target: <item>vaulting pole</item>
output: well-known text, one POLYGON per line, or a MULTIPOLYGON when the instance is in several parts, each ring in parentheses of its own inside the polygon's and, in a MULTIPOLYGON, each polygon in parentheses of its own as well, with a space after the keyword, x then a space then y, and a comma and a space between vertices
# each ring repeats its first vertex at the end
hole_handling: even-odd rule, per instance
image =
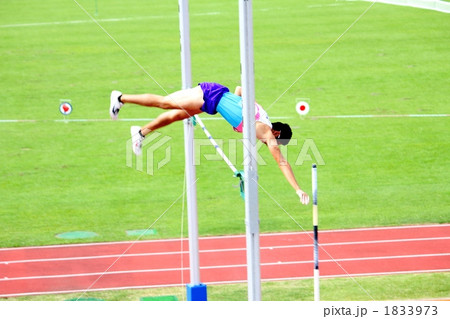
POLYGON ((312 184, 313 206, 313 219, 314 241, 314 301, 320 301, 320 281, 319 272, 319 255, 318 232, 318 195, 317 172, 317 165, 313 163, 312 170, 312 184))

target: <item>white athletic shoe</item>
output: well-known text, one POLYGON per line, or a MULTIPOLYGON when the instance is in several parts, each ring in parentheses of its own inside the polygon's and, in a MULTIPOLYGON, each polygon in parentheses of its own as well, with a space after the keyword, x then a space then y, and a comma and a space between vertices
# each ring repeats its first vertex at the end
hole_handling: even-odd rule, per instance
POLYGON ((133 152, 138 156, 140 156, 142 153, 142 143, 144 139, 139 133, 139 132, 141 128, 138 126, 132 126, 130 130, 131 132, 132 142, 133 152))
POLYGON ((117 120, 119 111, 123 104, 119 101, 119 97, 123 94, 119 91, 112 91, 110 97, 110 116, 112 120, 117 120))

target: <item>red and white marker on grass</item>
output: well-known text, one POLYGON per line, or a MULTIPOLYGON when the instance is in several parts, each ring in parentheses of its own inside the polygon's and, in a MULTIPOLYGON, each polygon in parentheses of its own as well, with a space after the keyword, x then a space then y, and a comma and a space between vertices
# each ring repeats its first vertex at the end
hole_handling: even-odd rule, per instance
POLYGON ((71 113, 73 109, 71 104, 67 102, 64 102, 60 104, 59 109, 61 113, 62 114, 66 116, 70 114, 71 113))
POLYGON ((296 110, 299 115, 306 115, 309 111, 309 105, 308 103, 304 101, 301 101, 296 104, 296 110))

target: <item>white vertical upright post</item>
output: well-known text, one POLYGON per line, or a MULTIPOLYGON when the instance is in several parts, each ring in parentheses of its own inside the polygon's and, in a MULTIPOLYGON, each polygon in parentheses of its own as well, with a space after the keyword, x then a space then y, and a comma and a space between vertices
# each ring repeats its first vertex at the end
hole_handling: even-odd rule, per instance
MULTIPOLYGON (((196 171, 194 163, 194 131, 192 119, 184 119, 184 126, 185 156, 185 166, 186 182, 189 240, 190 272, 190 284, 187 288, 188 300, 206 300, 206 287, 200 283, 199 249, 198 240, 197 192, 196 191, 196 171)), ((182 82, 182 89, 187 89, 192 87, 191 69, 189 19, 189 9, 188 0, 179 0, 179 19, 180 31, 182 82)))
POLYGON ((240 49, 241 73, 241 78, 243 105, 243 116, 244 160, 245 205, 246 238, 247 246, 247 269, 248 291, 248 301, 261 301, 260 251, 259 236, 259 222, 257 161, 256 146, 255 111, 254 67, 253 54, 253 31, 252 0, 239 0, 240 49))

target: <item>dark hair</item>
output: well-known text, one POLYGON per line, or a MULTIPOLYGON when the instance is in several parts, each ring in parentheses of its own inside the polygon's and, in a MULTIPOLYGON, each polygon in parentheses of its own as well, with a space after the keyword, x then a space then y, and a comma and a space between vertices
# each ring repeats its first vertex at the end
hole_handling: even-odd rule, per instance
POLYGON ((280 131, 280 135, 277 138, 278 143, 283 145, 287 145, 289 142, 292 136, 292 131, 289 125, 288 124, 279 122, 274 122, 276 123, 272 123, 272 129, 276 131, 280 131))

